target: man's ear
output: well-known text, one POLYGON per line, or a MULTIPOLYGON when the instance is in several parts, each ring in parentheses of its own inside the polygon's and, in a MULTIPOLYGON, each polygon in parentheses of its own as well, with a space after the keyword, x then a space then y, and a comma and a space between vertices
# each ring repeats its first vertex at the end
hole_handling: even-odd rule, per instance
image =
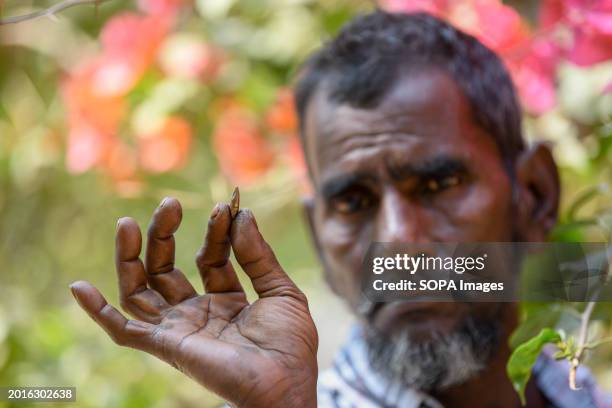
POLYGON ((516 166, 516 173, 514 203, 518 216, 521 239, 534 242, 544 241, 557 221, 560 193, 560 183, 558 170, 549 147, 543 144, 535 144, 520 154, 516 166))
POLYGON ((318 232, 316 228, 315 218, 314 214, 315 210, 314 197, 303 197, 302 202, 303 210, 310 233, 312 243, 317 253, 320 262, 323 268, 324 278, 328 285, 336 295, 340 295, 332 281, 330 271, 323 251, 320 242, 318 232))

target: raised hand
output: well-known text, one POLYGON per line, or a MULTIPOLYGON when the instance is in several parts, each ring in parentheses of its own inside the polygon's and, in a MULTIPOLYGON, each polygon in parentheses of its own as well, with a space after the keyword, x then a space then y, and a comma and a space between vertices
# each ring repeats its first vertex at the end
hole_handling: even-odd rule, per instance
POLYGON ((203 246, 195 260, 204 284, 205 294, 199 295, 183 274, 174 264, 175 243, 173 235, 179 226, 182 216, 181 204, 174 198, 166 198, 154 213, 148 232, 147 246, 144 265, 139 258, 142 242, 140 230, 133 218, 123 218, 118 221, 116 243, 116 267, 118 275, 121 306, 137 320, 129 320, 107 302, 95 287, 84 281, 73 282, 70 289, 80 305, 108 334, 117 344, 141 350, 154 355, 185 373, 236 407, 316 407, 317 353, 318 340, 316 329, 310 315, 306 298, 282 269, 271 249, 261 235, 250 210, 240 210, 233 220, 228 204, 217 204, 212 212, 203 246), (229 257, 232 248, 238 262, 251 281, 259 299, 249 304, 229 257))

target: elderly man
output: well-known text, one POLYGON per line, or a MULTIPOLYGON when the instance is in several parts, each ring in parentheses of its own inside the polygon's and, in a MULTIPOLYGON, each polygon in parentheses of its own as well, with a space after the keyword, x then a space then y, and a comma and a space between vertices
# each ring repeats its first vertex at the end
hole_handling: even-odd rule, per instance
MULTIPOLYGON (((370 307, 361 299, 359 269, 371 242, 407 242, 544 241, 556 221, 559 196, 558 172, 548 149, 542 146, 526 147, 521 132, 521 114, 510 77, 496 55, 472 37, 427 14, 396 15, 378 11, 350 22, 335 38, 307 61, 298 78, 296 94, 302 140, 315 195, 305 203, 312 234, 330 287, 352 307, 361 322, 329 371, 318 375, 317 356, 318 337, 305 297, 278 263, 272 250, 260 234, 253 213, 244 209, 235 214, 227 204, 217 204, 211 214, 204 244, 196 260, 207 293, 200 296, 174 264, 174 234, 182 218, 179 201, 167 197, 155 212, 149 229, 144 264, 139 258, 142 236, 134 219, 123 218, 118 221, 116 254, 121 306, 137 320, 128 320, 108 303, 93 286, 80 280, 70 287, 79 303, 116 343, 156 355, 238 407, 316 407, 393 407, 516 407, 521 404, 504 370, 510 353, 507 340, 518 320, 516 303, 380 303, 370 307), (229 257, 231 250, 260 298, 249 305, 229 257)), ((569 391, 566 373, 549 358, 541 356, 526 390, 529 407, 591 407, 599 405, 591 378, 584 377, 580 391, 569 391)))

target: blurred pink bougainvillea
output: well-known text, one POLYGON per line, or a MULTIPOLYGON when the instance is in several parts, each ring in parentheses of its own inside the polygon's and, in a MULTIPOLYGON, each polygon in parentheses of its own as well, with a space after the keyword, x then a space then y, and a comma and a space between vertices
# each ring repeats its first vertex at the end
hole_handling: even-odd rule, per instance
POLYGON ((438 0, 434 1, 406 0, 382 0, 381 4, 385 9, 398 12, 426 11, 446 19, 451 23, 476 37, 499 54, 505 62, 513 77, 525 110, 534 115, 539 115, 552 109, 557 103, 555 84, 558 65, 562 61, 567 61, 580 66, 588 66, 612 59, 612 0, 542 0, 537 27, 531 27, 517 11, 498 0, 438 0))
MULTIPOLYGON (((179 169, 187 162, 194 133, 192 126, 178 114, 149 119, 160 124, 143 132, 128 123, 135 111, 130 96, 148 72, 152 72, 155 85, 169 77, 184 80, 203 88, 215 80, 227 58, 225 51, 207 42, 201 35, 183 30, 177 22, 181 9, 190 3, 184 0, 141 0, 137 3, 141 12, 126 12, 109 19, 100 32, 100 51, 95 55, 83 60, 79 67, 66 74, 62 86, 64 99, 68 114, 67 169, 75 174, 97 169, 117 181, 134 180, 144 173, 161 173, 179 169)), ((292 92, 287 88, 280 88, 274 101, 261 115, 257 115, 248 107, 225 95, 217 95, 209 106, 221 106, 214 118, 211 146, 218 160, 221 172, 233 183, 248 185, 256 182, 277 163, 284 163, 300 177, 304 172, 304 164, 297 148, 297 125, 292 92)))
POLYGON ((123 63, 135 72, 134 79, 139 79, 139 74, 142 74, 154 59, 159 46, 169 31, 170 19, 162 15, 144 15, 127 12, 115 17, 108 21, 101 32, 100 38, 103 53, 108 59, 123 63))
POLYGON ((238 106, 225 109, 216 121, 216 125, 213 135, 214 148, 220 163, 221 169, 235 184, 252 184, 273 165, 274 157, 273 150, 263 135, 261 127, 253 113, 238 106))
POLYGON ((225 101, 225 105, 216 121, 213 137, 215 151, 219 160, 223 173, 235 184, 251 184, 255 182, 276 164, 286 165, 295 177, 302 191, 306 191, 308 187, 305 180, 306 166, 298 135, 298 122, 295 109, 293 94, 289 88, 283 87, 278 89, 274 101, 262 115, 256 115, 233 100, 225 101))
MULTIPOLYGON (((149 70, 157 70, 158 54, 173 30, 178 10, 185 5, 186 1, 175 1, 141 0, 139 5, 143 12, 125 12, 117 15, 107 21, 100 33, 100 50, 97 54, 87 57, 76 67, 65 75, 61 85, 63 97, 68 114, 68 133, 66 163, 69 172, 80 173, 97 168, 117 181, 137 179, 139 171, 157 173, 177 169, 185 164, 191 142, 193 131, 185 119, 177 116, 161 117, 158 131, 133 136, 126 124, 131 114, 130 95, 149 70)), ((170 62, 169 75, 182 74, 189 76, 207 73, 212 74, 217 65, 213 51, 203 41, 186 50, 192 57, 190 61, 179 55, 174 65, 181 66, 183 71, 176 73, 170 62)))
POLYGON ((171 18, 175 18, 177 14, 181 9, 190 4, 190 0, 138 0, 138 5, 141 10, 148 14, 152 15, 163 16, 171 18))
POLYGON ((266 114, 266 123, 269 129, 280 134, 293 136, 297 133, 298 122, 294 102, 293 94, 291 90, 287 88, 280 88, 277 94, 276 100, 266 114))
MULTIPOLYGON (((304 178, 306 167, 299 144, 297 119, 291 89, 281 86, 269 106, 255 109, 227 93, 216 93, 214 84, 225 66, 232 65, 232 52, 210 43, 201 33, 190 30, 182 17, 192 12, 190 0, 138 0, 137 11, 123 12, 108 20, 100 32, 100 51, 85 59, 65 76, 62 87, 68 118, 67 169, 75 174, 96 169, 116 180, 141 179, 143 175, 177 170, 187 162, 196 131, 181 114, 181 103, 144 121, 159 123, 155 128, 144 131, 133 123, 135 91, 141 98, 145 79, 145 94, 168 79, 185 81, 212 97, 198 114, 211 116, 210 146, 218 159, 220 172, 233 184, 253 184, 278 165, 287 166, 299 180, 304 178)), ((525 111, 535 116, 542 115, 557 106, 558 73, 561 61, 584 67, 612 59, 612 0, 542 0, 537 24, 531 24, 513 8, 499 0, 380 0, 380 7, 393 12, 425 11, 438 16, 476 37, 499 54, 506 64, 516 85, 525 111)), ((609 92, 609 86, 601 89, 602 93, 609 92)))
POLYGON ((564 47, 565 55, 568 60, 579 66, 589 66, 612 58, 612 0, 548 0, 543 2, 540 23, 545 29, 553 29, 559 26, 564 26, 570 29, 572 36, 571 42, 564 47))
POLYGON ((103 162, 105 157, 116 137, 115 133, 125 113, 126 107, 125 101, 119 96, 98 92, 94 86, 96 74, 100 68, 100 60, 92 60, 75 69, 70 76, 63 84, 63 94, 65 99, 68 116, 69 131, 68 136, 67 166, 69 171, 76 173, 84 172, 103 162))
POLYGON ((186 120, 180 117, 167 117, 158 129, 151 133, 139 135, 138 143, 140 155, 140 162, 143 169, 155 173, 160 173, 181 167, 185 162, 188 155, 193 133, 191 126, 186 120))
POLYGON ((204 81, 210 81, 214 79, 220 68, 224 59, 222 52, 218 49, 208 44, 196 35, 179 33, 168 37, 159 51, 158 58, 160 66, 166 75, 189 79, 200 79, 204 81))

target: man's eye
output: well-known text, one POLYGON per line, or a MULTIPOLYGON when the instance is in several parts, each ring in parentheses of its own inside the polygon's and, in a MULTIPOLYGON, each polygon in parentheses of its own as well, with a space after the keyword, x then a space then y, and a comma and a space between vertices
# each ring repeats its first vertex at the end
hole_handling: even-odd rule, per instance
POLYGON ((450 175, 440 178, 433 178, 426 181, 425 186, 425 192, 428 194, 434 194, 440 192, 449 188, 455 187, 461 183, 461 179, 459 175, 450 175))
POLYGON ((372 205, 373 201, 372 197, 368 195, 361 193, 347 193, 333 199, 332 204, 334 211, 343 214, 349 214, 368 209, 372 205))

